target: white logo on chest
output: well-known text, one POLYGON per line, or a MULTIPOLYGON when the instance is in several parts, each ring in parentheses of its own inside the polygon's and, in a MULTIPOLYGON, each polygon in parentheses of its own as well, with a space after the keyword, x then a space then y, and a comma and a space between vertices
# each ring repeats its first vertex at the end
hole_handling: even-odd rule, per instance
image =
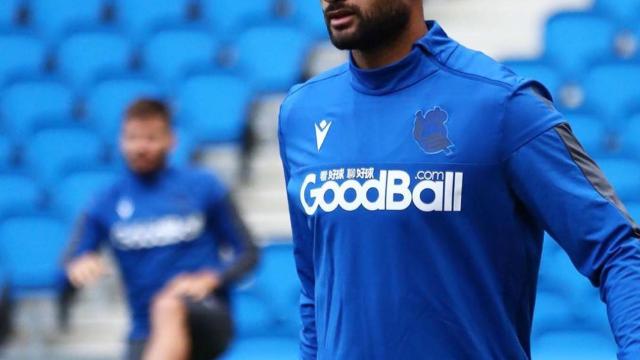
POLYGON ((326 120, 322 120, 319 124, 314 124, 315 126, 316 140, 318 152, 320 150, 325 140, 329 130, 332 124, 332 122, 327 122, 326 120))

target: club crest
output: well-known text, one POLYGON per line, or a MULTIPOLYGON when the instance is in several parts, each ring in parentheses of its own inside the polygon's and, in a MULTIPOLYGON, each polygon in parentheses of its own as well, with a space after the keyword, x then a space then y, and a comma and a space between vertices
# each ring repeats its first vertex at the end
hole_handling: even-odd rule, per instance
POLYGON ((448 113, 439 107, 435 107, 425 113, 421 110, 416 113, 415 117, 413 135, 417 143, 425 153, 432 155, 437 154, 442 152, 446 155, 452 155, 455 147, 449 138, 448 129, 446 124, 448 121, 448 113))

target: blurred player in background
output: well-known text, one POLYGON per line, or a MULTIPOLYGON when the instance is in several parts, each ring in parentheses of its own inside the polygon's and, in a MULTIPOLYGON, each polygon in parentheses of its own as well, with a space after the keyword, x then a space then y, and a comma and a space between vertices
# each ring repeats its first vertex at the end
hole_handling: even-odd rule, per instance
POLYGON ((423 20, 423 0, 322 0, 322 6, 332 42, 338 48, 351 50, 349 62, 292 89, 281 107, 279 134, 295 245, 296 264, 302 284, 301 313, 304 326, 300 339, 303 359, 530 359, 530 334, 544 229, 548 231, 568 253, 578 270, 599 288, 622 359, 640 359, 640 231, 593 160, 587 155, 573 135, 565 118, 555 109, 548 91, 538 82, 522 78, 481 53, 466 48, 449 38, 437 22, 423 20))
POLYGON ((102 244, 107 245, 113 250, 125 287, 131 314, 132 327, 130 332, 127 359, 169 360, 190 359, 211 359, 225 348, 231 336, 230 320, 227 308, 227 287, 252 268, 257 262, 257 249, 238 216, 227 189, 215 177, 202 171, 172 167, 166 162, 174 142, 169 109, 160 101, 142 99, 131 105, 123 122, 120 143, 128 168, 119 180, 96 198, 81 216, 72 240, 66 265, 68 279, 77 287, 83 287, 96 281, 107 270, 99 253, 102 244), (219 253, 226 248, 233 251, 232 259, 224 262, 219 253))

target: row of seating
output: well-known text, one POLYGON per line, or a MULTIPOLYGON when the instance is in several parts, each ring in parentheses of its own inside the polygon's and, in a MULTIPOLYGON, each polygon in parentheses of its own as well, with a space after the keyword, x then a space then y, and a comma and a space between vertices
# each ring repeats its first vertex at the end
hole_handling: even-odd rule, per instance
POLYGON ((0 6, 0 27, 25 25, 35 30, 51 43, 57 42, 69 31, 75 27, 90 24, 112 24, 121 28, 140 43, 160 25, 189 22, 201 23, 211 31, 228 38, 234 36, 249 23, 269 22, 275 19, 288 22, 300 28, 314 38, 326 38, 326 29, 318 2, 303 0, 272 0, 250 1, 222 0, 86 0, 79 2, 72 0, 4 0, 0 6))
POLYGON ((226 45, 201 27, 188 25, 169 26, 157 31, 142 46, 138 46, 124 35, 111 28, 99 27, 87 27, 68 36, 52 51, 39 39, 31 34, 20 31, 0 31, 0 48, 4 55, 0 59, 0 88, 11 82, 27 77, 51 74, 59 76, 77 92, 84 92, 100 78, 113 74, 132 72, 142 73, 154 78, 167 90, 176 86, 188 73, 204 69, 231 72, 245 79, 256 91, 269 92, 285 91, 301 78, 303 67, 314 40, 300 30, 282 23, 269 23, 251 27, 238 34, 232 44, 226 45))
MULTIPOLYGON (((134 100, 140 97, 167 98, 166 94, 161 87, 146 77, 135 75, 124 75, 107 79, 97 84, 82 98, 77 97, 73 91, 62 83, 53 79, 43 79, 24 81, 14 84, 0 94, 0 135, 4 134, 12 143, 21 144, 39 128, 61 125, 83 124, 95 130, 105 143, 112 144, 116 139, 125 108, 134 100)), ((173 106, 177 125, 188 129, 199 141, 218 142, 237 142, 242 137, 255 93, 251 87, 241 79, 230 74, 205 72, 195 75, 185 80, 170 99, 173 106)))

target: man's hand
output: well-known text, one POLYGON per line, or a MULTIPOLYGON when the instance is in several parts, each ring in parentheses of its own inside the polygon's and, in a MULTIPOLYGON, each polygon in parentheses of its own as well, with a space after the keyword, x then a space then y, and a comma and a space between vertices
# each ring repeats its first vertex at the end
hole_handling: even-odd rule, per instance
POLYGON ((167 292, 176 296, 187 296, 196 301, 201 300, 218 288, 221 284, 221 280, 219 275, 212 271, 204 271, 200 272, 179 275, 171 280, 165 289, 167 292))
POLYGON ((104 262, 100 256, 96 254, 91 253, 82 256, 70 262, 66 268, 67 275, 72 284, 76 287, 83 287, 91 284, 97 281, 102 276, 107 273, 107 268, 104 262))

